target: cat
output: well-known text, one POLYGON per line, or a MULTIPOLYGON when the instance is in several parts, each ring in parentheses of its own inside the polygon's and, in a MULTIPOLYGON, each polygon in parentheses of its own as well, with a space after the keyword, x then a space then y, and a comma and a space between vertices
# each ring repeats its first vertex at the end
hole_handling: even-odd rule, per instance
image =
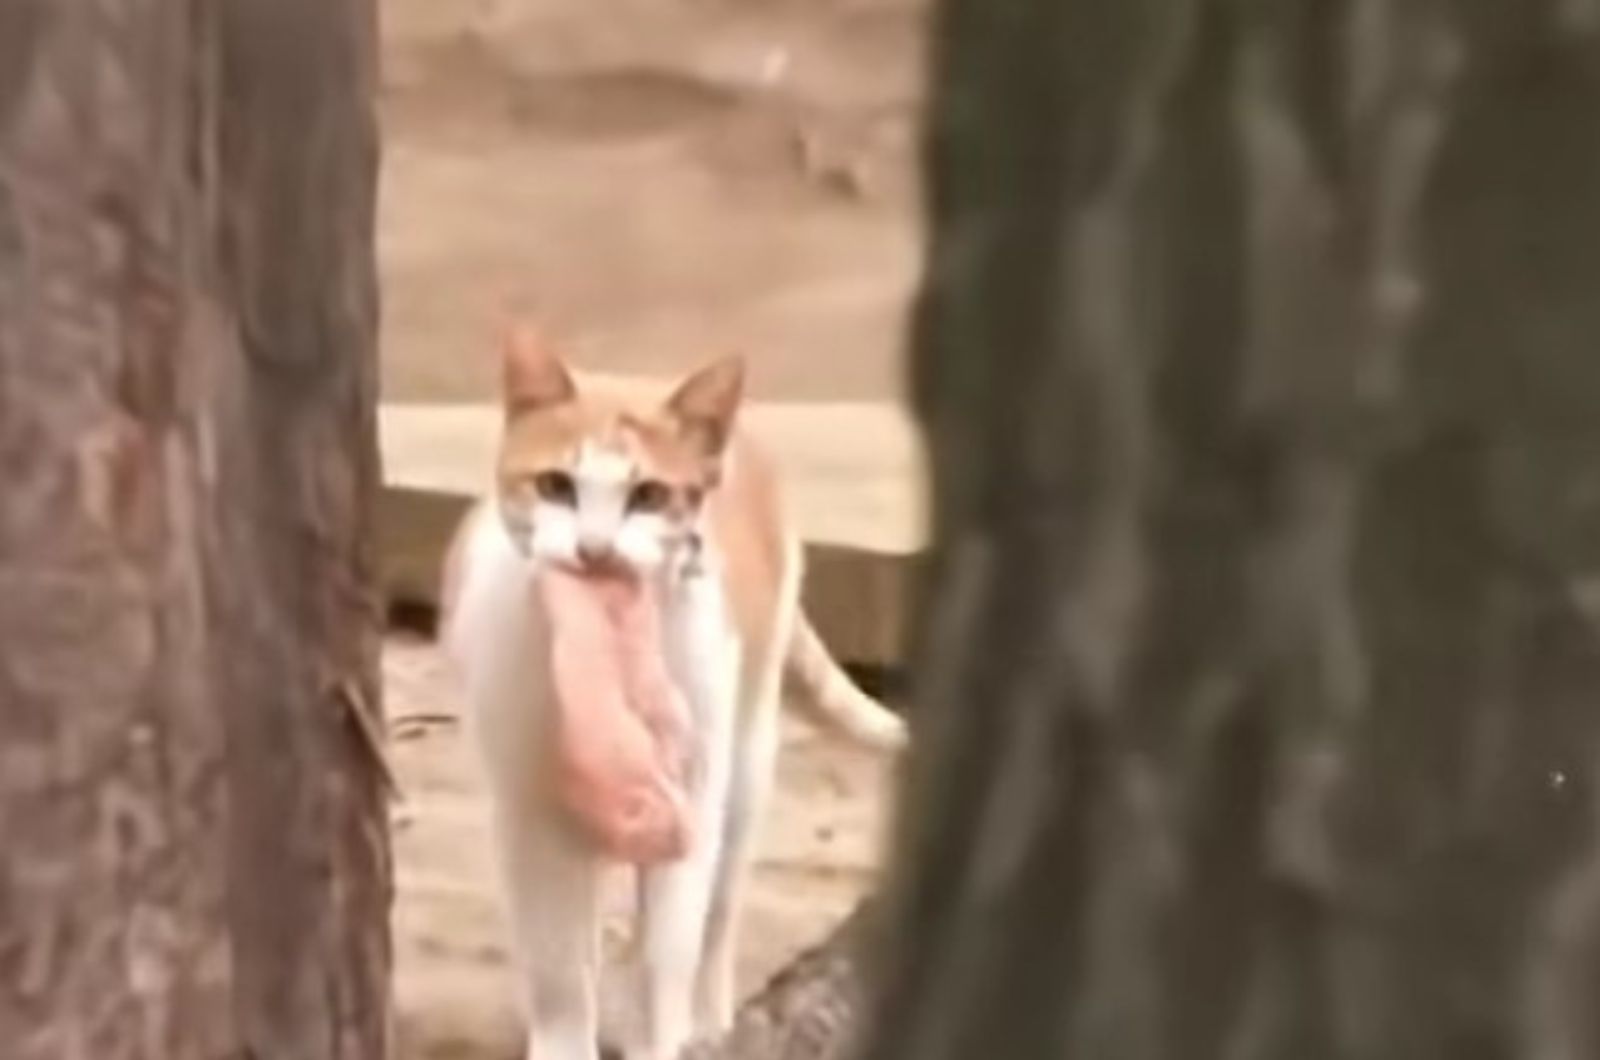
MULTIPOLYGON (((529 1060, 593 1060, 597 1056, 599 900, 603 872, 620 864, 638 872, 637 975, 638 1034, 626 1049, 627 1060, 672 1060, 690 1040, 723 1032, 731 1023, 736 919, 757 821, 771 785, 779 736, 776 721, 785 686, 813 719, 867 747, 895 753, 908 742, 904 721, 857 688, 830 654, 800 607, 802 546, 784 514, 773 464, 738 426, 746 368, 738 356, 715 361, 687 376, 661 400, 632 401, 585 383, 530 329, 512 328, 501 354, 504 419, 494 488, 465 518, 445 562, 442 637, 463 681, 472 731, 492 801, 492 833, 525 1005, 529 1060), (583 713, 566 706, 550 659, 561 627, 535 582, 551 571, 621 575, 647 587, 655 613, 649 634, 686 706, 683 842, 628 848, 569 811, 573 803, 550 778, 564 755, 562 731, 580 726, 583 713)), ((628 711, 617 707, 617 729, 591 733, 588 762, 647 751, 652 741, 626 735, 628 711)), ((631 688, 596 671, 594 684, 631 688)))

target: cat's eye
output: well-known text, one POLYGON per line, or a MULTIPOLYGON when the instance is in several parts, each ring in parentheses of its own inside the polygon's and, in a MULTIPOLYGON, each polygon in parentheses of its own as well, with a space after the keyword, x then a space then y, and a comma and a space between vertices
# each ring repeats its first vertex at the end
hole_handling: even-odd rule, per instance
POLYGON ((571 506, 576 502, 576 485, 571 475, 561 470, 551 470, 537 473, 532 479, 533 488, 539 499, 550 503, 571 506))
POLYGON ((669 505, 671 498, 671 491, 664 483, 654 480, 647 480, 634 484, 628 498, 628 509, 636 513, 654 513, 662 511, 669 505))

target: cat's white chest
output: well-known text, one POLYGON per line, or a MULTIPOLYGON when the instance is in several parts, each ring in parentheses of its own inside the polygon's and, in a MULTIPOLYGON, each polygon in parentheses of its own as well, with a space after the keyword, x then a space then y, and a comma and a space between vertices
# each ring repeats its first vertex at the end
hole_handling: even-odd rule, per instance
POLYGON ((731 720, 720 716, 731 712, 732 692, 737 681, 738 639, 729 615, 721 582, 709 566, 699 572, 681 576, 661 588, 662 648, 670 674, 688 698, 697 732, 722 725, 731 720))

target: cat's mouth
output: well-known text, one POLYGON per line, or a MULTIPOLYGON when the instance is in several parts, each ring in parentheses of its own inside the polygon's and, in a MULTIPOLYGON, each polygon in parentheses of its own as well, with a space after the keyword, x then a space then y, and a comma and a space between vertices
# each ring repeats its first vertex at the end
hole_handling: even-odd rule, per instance
POLYGON ((587 556, 576 556, 564 566, 568 572, 589 578, 612 579, 638 578, 644 573, 621 556, 613 552, 604 554, 587 556))
POLYGON ((548 564, 568 574, 586 578, 614 580, 619 579, 637 579, 647 573, 620 551, 611 546, 578 547, 571 555, 551 559, 548 564))
POLYGON ((583 541, 576 546, 574 558, 577 567, 598 573, 610 571, 623 563, 618 550, 608 543, 583 541))

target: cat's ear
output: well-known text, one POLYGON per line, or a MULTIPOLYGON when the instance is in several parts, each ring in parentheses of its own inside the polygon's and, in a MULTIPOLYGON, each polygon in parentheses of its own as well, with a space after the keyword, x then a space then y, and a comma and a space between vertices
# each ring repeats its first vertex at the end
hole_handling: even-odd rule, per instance
POLYGON ((503 348, 503 384, 505 404, 508 412, 526 412, 569 402, 577 398, 577 386, 568 368, 537 331, 527 325, 519 324, 508 329, 503 348))
POLYGON ((682 433, 710 453, 720 453, 728 442, 743 398, 746 363, 742 357, 733 355, 722 358, 699 369, 681 383, 666 401, 666 412, 682 433))

